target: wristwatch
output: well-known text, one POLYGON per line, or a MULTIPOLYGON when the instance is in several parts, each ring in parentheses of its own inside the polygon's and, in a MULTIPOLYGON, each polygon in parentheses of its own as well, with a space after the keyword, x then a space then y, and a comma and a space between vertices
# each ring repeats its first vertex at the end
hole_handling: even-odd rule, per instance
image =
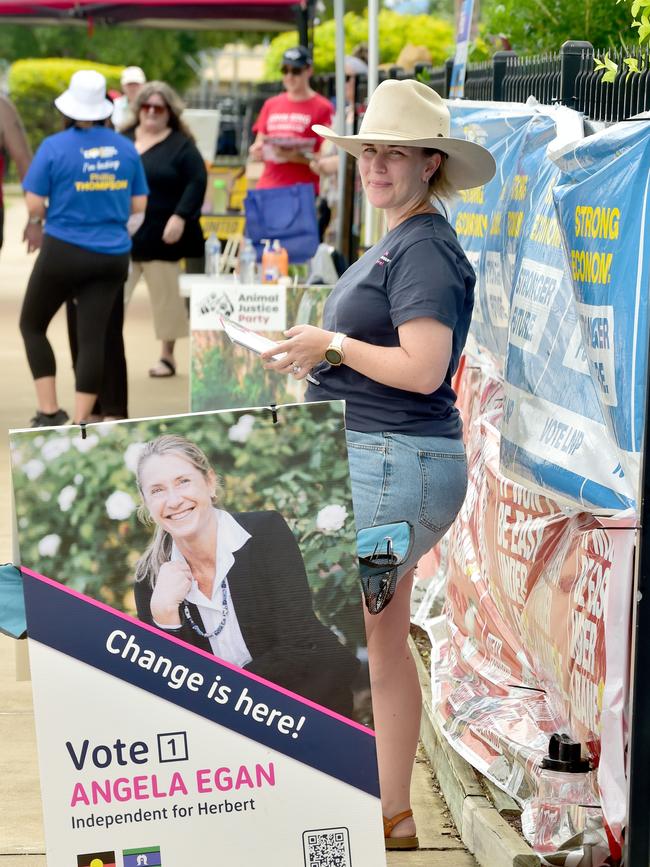
POLYGON ((333 337, 331 342, 325 351, 324 358, 331 366, 340 366, 343 362, 345 358, 345 353, 343 352, 342 345, 343 341, 346 337, 345 333, 337 332, 333 337))

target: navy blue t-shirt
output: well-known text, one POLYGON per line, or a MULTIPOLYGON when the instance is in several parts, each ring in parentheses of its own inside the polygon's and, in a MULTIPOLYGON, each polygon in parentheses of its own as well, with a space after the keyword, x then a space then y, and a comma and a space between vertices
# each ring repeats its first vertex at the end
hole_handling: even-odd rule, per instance
POLYGON ((127 252, 132 248, 126 225, 130 213, 131 197, 148 194, 148 187, 140 158, 132 142, 108 128, 94 126, 87 128, 74 127, 45 139, 40 146, 23 181, 24 190, 49 199, 45 228, 44 232, 58 239, 94 252, 117 255, 127 252))
POLYGON ((474 300, 475 275, 448 221, 441 214, 422 214, 411 217, 391 230, 342 275, 325 303, 322 327, 374 345, 392 347, 400 345, 397 327, 415 318, 428 317, 439 321, 453 330, 451 361, 444 382, 434 393, 425 395, 383 385, 343 365, 334 368, 325 361, 315 367, 310 374, 320 385, 309 384, 306 395, 308 401, 346 399, 346 428, 363 432, 399 432, 404 434, 461 438, 462 423, 455 405, 456 395, 451 386, 468 333, 474 300))

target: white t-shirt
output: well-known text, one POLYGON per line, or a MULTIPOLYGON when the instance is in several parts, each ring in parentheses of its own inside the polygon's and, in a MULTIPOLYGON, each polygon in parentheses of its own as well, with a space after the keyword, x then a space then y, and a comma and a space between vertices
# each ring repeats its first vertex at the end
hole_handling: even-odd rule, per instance
MULTIPOLYGON (((217 526, 216 566, 211 600, 200 591, 196 580, 192 580, 192 586, 185 599, 198 607, 203 623, 205 632, 209 634, 218 628, 223 616, 223 597, 221 585, 234 563, 234 553, 243 547, 251 535, 226 511, 215 509, 217 526)), ((226 578, 226 590, 228 611, 225 626, 218 635, 208 638, 214 655, 241 668, 251 661, 252 657, 244 641, 234 607, 228 583, 226 578)), ((170 561, 186 561, 173 542, 170 561)))

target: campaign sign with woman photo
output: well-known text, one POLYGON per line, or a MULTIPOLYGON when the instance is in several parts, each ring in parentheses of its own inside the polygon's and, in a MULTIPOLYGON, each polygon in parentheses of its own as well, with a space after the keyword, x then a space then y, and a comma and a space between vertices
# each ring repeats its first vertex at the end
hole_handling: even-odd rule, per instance
POLYGON ((138 853, 153 863, 182 867, 218 856, 233 867, 330 864, 375 866, 384 862, 377 768, 342 405, 339 401, 103 424, 20 431, 11 434, 13 478, 20 559, 23 571, 49 864, 139 864, 138 853))

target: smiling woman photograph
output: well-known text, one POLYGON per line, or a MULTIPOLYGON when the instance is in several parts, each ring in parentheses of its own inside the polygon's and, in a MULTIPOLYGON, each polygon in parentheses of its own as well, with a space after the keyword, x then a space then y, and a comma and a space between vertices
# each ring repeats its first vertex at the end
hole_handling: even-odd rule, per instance
POLYGON ((341 136, 318 124, 313 130, 357 158, 362 184, 369 203, 385 213, 387 233, 342 275, 325 304, 322 328, 296 325, 273 353, 287 353, 279 362, 265 354, 265 366, 300 379, 310 374, 306 400, 346 399, 346 429, 356 529, 408 520, 414 529, 414 543, 408 560, 399 568, 397 589, 390 603, 377 615, 365 613, 386 849, 414 849, 419 846, 410 803, 410 783, 420 726, 421 696, 416 669, 408 645, 411 591, 415 564, 448 531, 466 496, 467 470, 460 417, 451 383, 465 343, 473 309, 475 276, 453 229, 435 202, 457 191, 486 184, 497 170, 491 153, 477 144, 450 137, 450 110, 436 92, 422 82, 387 80, 373 92, 358 135, 341 136))
POLYGON ((137 464, 136 477, 142 502, 141 517, 155 525, 153 539, 135 568, 135 600, 139 619, 220 658, 346 716, 353 716, 352 683, 360 666, 357 659, 315 615, 303 560, 298 544, 284 518, 276 511, 230 513, 219 507, 220 483, 204 451, 183 436, 166 434, 144 444, 137 464))

